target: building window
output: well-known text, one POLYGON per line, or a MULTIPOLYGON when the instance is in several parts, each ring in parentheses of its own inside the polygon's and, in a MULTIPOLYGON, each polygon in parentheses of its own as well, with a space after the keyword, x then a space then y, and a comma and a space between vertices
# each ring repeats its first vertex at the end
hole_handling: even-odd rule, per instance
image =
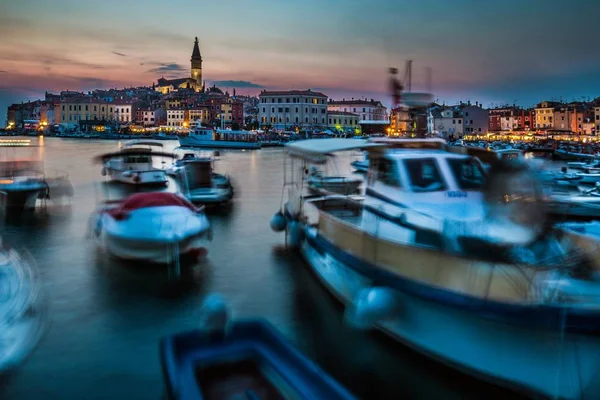
POLYGON ((308 108, 305 108, 305 113, 308 113, 308 108))
POLYGON ((298 107, 296 107, 295 110, 296 113, 298 113, 298 107))
POLYGON ((285 112, 288 113, 289 113, 289 107, 285 107, 285 112))
POLYGON ((273 106, 272 108, 272 113, 276 112, 275 111, 275 109, 273 106))
POLYGON ((305 117, 305 123, 308 123, 308 117, 305 117))
POLYGON ((281 107, 279 107, 278 110, 279 113, 283 112, 283 108, 281 107))

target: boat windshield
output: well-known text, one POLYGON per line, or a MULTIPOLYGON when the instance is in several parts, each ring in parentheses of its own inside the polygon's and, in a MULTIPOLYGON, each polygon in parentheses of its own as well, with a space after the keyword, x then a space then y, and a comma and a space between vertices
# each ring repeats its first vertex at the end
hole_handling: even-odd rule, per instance
POLYGON ((458 187, 463 190, 481 190, 485 182, 485 176, 480 164, 474 160, 465 158, 449 158, 447 161, 453 174, 458 187))
POLYGON ((125 162, 129 164, 142 163, 149 163, 151 162, 151 158, 150 156, 142 155, 137 155, 135 156, 130 156, 126 158, 125 162))
POLYGON ((446 190, 446 185, 443 179, 435 159, 431 158, 425 158, 423 159, 416 159, 404 160, 404 161, 408 174, 412 191, 417 192, 430 192, 446 190))

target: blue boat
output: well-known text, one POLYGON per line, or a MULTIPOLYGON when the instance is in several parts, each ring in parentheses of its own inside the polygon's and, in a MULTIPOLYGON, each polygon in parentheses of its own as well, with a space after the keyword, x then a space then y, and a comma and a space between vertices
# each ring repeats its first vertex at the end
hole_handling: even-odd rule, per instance
POLYGON ((265 321, 258 319, 234 321, 224 330, 197 330, 166 337, 161 341, 160 352, 168 399, 186 400, 281 399, 326 399, 330 400, 343 399, 356 399, 348 391, 291 345, 272 325, 265 321))

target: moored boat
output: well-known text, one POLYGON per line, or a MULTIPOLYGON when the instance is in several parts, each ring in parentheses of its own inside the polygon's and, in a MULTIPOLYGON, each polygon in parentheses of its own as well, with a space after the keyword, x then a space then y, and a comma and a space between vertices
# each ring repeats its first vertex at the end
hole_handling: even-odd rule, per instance
POLYGON ((181 184, 183 194, 188 200, 194 204, 211 205, 225 205, 233 198, 234 190, 229 176, 223 174, 215 173, 214 168, 215 158, 210 156, 183 159, 179 167, 177 174, 178 179, 181 184))
POLYGON ((167 390, 167 398, 171 400, 223 400, 246 399, 349 400, 355 398, 348 391, 295 348, 269 323, 259 319, 230 321, 227 309, 220 297, 213 294, 206 297, 203 305, 204 313, 201 329, 173 335, 162 339, 160 348, 161 362, 167 390))
POLYGON ((135 193, 122 201, 110 202, 103 205, 92 215, 91 228, 109 253, 121 259, 143 261, 159 264, 168 264, 175 263, 183 256, 199 257, 205 254, 207 250, 202 246, 203 240, 211 237, 210 226, 202 208, 198 208, 177 194, 164 192, 135 193))
POLYGON ((44 196, 48 191, 48 185, 44 171, 43 161, 38 157, 38 146, 32 146, 30 139, 6 139, 0 141, 0 148, 2 148, 3 153, 0 160, 0 192, 5 193, 4 206, 12 212, 35 208, 38 199, 44 196))
POLYGON ((119 151, 104 154, 96 157, 96 160, 102 164, 102 175, 108 175, 112 181, 135 185, 168 185, 168 180, 165 169, 154 167, 155 157, 174 159, 174 154, 154 150, 158 148, 162 150, 163 144, 155 141, 141 140, 137 140, 125 143, 119 151))
MULTIPOLYGON (((479 162, 465 155, 452 154, 441 150, 383 151, 364 142, 353 148, 370 148, 370 176, 364 202, 345 196, 302 197, 298 182, 293 185, 284 212, 285 222, 276 214, 272 227, 287 229, 288 243, 298 246, 317 277, 345 305, 347 321, 360 328, 374 327, 424 353, 469 373, 517 390, 559 398, 579 398, 598 389, 595 377, 600 370, 600 324, 600 280, 599 243, 591 238, 548 226, 543 204, 535 200, 541 193, 534 179, 514 170, 504 175, 487 175, 479 162)), ((348 150, 352 145, 340 142, 319 151, 319 145, 299 142, 288 147, 288 154, 302 161, 295 164, 303 168, 335 151, 348 150)))
POLYGON ((220 148, 241 149, 261 149, 261 143, 258 139, 257 133, 248 131, 220 130, 216 130, 204 127, 200 123, 190 131, 188 136, 178 136, 179 143, 183 147, 220 148))

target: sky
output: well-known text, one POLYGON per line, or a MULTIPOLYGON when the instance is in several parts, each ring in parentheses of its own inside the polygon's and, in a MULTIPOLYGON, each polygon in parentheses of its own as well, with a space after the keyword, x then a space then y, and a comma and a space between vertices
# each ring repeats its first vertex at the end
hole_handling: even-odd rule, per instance
POLYGON ((600 97, 600 1, 596 0, 371 0, 238 0, 219 1, 199 0, 78 0, 2 0, 0 6, 0 126, 4 126, 7 106, 12 103, 43 97, 45 91, 74 90, 149 85, 162 77, 188 77, 194 37, 199 37, 204 79, 231 91, 235 86, 240 93, 257 94, 264 89, 318 89, 333 98, 376 98, 389 105, 387 69, 392 65, 403 71, 406 59, 413 59, 413 91, 426 90, 426 68, 431 69, 433 94, 441 102, 478 101, 487 106, 513 103, 528 106, 543 100, 567 100, 600 97))

